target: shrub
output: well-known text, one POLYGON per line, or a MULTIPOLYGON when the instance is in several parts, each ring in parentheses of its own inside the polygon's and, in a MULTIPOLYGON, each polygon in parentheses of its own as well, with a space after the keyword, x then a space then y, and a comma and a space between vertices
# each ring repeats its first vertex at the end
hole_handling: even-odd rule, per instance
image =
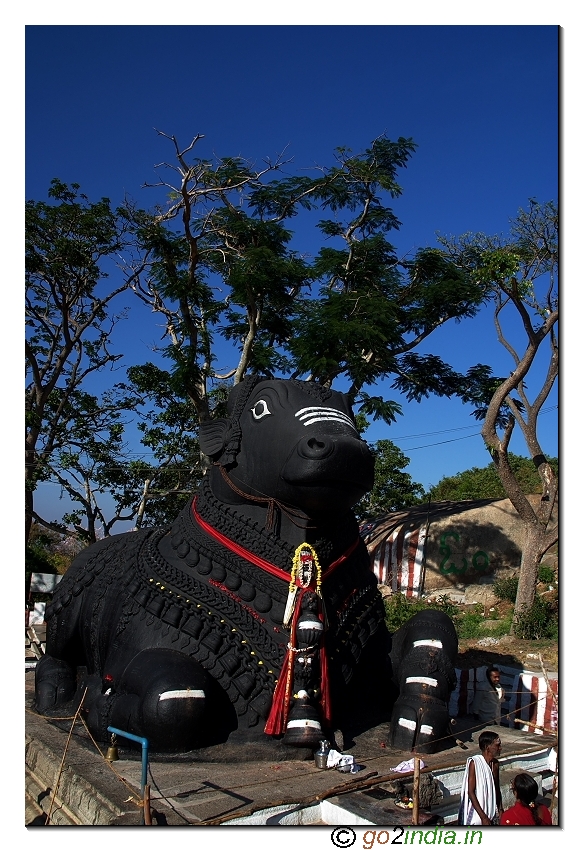
POLYGON ((499 620, 494 628, 490 628, 487 633, 489 636, 498 638, 510 633, 512 624, 512 611, 507 616, 499 620))
POLYGON ((495 580, 493 587, 494 592, 498 599, 503 600, 507 600, 513 603, 515 602, 517 593, 519 580, 517 576, 513 577, 503 578, 495 580))
POLYGON ((436 602, 426 602, 422 600, 409 599, 400 593, 396 593, 384 599, 386 625, 391 635, 395 632, 418 612, 430 609, 439 610, 446 614, 452 619, 459 639, 473 639, 488 636, 500 637, 509 633, 512 620, 512 613, 501 619, 494 629, 484 627, 484 607, 478 604, 473 611, 461 613, 456 605, 449 598, 447 594, 442 595, 436 602))
POLYGON ((454 620, 458 616, 459 610, 455 603, 451 601, 449 596, 446 593, 438 597, 437 602, 429 604, 429 607, 437 609, 442 611, 454 620))
POLYGON ((548 585, 555 583, 555 574, 552 568, 545 564, 540 564, 538 572, 538 581, 548 585))
POLYGON ((515 633, 517 637, 522 639, 537 640, 547 638, 556 639, 558 636, 558 611, 556 605, 549 601, 537 596, 530 610, 520 615, 515 628, 515 633))
POLYGON ((411 599, 406 597, 401 593, 396 593, 384 598, 385 614, 385 622, 390 633, 393 633, 417 613, 424 610, 439 610, 448 615, 454 622, 457 615, 457 607, 449 598, 449 596, 445 594, 439 597, 438 601, 428 603, 423 600, 411 599))
POLYGON ((390 633, 394 633, 412 617, 417 613, 430 607, 421 600, 417 600, 409 599, 401 593, 395 593, 384 598, 385 614, 385 622, 390 633))
POLYGON ((483 615, 478 611, 473 611, 462 614, 457 618, 456 627, 457 634, 459 639, 477 638, 482 636, 483 615))

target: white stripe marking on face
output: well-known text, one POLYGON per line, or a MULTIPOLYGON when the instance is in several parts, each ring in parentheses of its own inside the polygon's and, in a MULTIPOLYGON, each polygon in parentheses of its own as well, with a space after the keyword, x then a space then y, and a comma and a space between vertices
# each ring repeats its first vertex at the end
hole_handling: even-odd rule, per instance
POLYGON ((203 690, 191 689, 184 689, 180 690, 176 690, 164 692, 159 696, 159 701, 174 699, 196 698, 198 699, 205 698, 205 693, 203 690))
POLYGON ((424 734, 429 735, 433 734, 433 727, 429 725, 423 724, 420 727, 420 734, 424 734))
POLYGON ((301 409, 295 413, 295 417, 300 419, 305 426, 322 421, 337 421, 347 425, 356 431, 354 424, 348 415, 341 412, 333 408, 315 406, 301 409))
POLYGON ((398 725, 413 731, 416 729, 416 722, 405 718, 399 718, 398 725))
POLYGON ((442 642, 439 640, 435 640, 428 639, 422 640, 414 641, 413 646, 415 648, 419 646, 426 646, 438 648, 440 649, 443 648, 442 642))

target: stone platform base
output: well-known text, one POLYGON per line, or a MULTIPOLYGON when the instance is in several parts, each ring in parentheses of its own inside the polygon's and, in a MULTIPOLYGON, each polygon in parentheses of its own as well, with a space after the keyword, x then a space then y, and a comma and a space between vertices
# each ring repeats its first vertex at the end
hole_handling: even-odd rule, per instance
MULTIPOLYGON (((344 774, 334 770, 318 770, 312 760, 263 761, 251 760, 246 762, 208 761, 151 757, 148 776, 153 825, 184 826, 211 825, 249 816, 264 809, 301 804, 307 807, 328 799, 337 806, 347 802, 345 825, 352 823, 350 813, 366 802, 367 820, 354 822, 393 825, 386 803, 369 794, 357 799, 355 795, 387 782, 391 777, 410 782, 412 777, 394 773, 393 768, 412 757, 412 753, 388 750, 388 724, 383 724, 345 744, 345 748, 363 768, 358 774, 344 774)), ((29 671, 26 675, 26 826, 45 825, 49 815, 49 825, 138 826, 142 824, 140 751, 126 749, 118 740, 120 760, 109 763, 79 720, 71 732, 71 720, 49 720, 34 713, 31 708, 34 686, 34 673, 29 671)), ((536 754, 557 744, 555 738, 514 731, 499 727, 503 758, 512 756, 506 768, 518 759, 524 770, 538 758, 536 754)), ((456 773, 463 769, 467 757, 477 752, 477 734, 457 723, 456 733, 467 749, 456 746, 438 754, 422 756, 422 760, 434 776, 456 773)), ((458 793, 452 783, 449 791, 444 778, 445 795, 458 793)))

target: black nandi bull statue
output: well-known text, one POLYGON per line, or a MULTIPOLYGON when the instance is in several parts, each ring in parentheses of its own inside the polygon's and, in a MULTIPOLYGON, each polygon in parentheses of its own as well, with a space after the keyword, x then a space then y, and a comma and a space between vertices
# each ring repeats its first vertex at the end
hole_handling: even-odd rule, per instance
MULTIPOLYGON (((282 743, 309 748, 335 729, 354 734, 389 718, 391 691, 390 639, 386 630, 382 600, 351 508, 372 485, 374 461, 366 443, 359 437, 347 396, 313 383, 252 377, 235 387, 229 397, 229 418, 207 422, 200 427, 200 447, 214 462, 199 491, 170 528, 141 530, 101 540, 80 554, 59 585, 47 613, 47 651, 36 667, 36 708, 47 716, 76 705, 85 691, 83 707, 90 730, 99 741, 109 740, 108 725, 148 739, 153 751, 182 752, 223 743, 272 743, 267 752, 282 752, 282 743)), ((420 623, 414 683, 399 669, 399 658, 391 657, 408 699, 392 719, 398 747, 428 751, 447 734, 447 700, 453 685, 439 643, 451 654, 456 634, 447 616, 420 623)))

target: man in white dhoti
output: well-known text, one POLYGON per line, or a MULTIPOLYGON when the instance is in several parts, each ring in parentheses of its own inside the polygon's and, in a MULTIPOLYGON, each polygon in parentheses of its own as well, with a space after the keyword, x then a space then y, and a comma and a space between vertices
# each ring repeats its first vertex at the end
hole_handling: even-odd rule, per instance
POLYGON ((501 742, 497 732, 490 731, 483 731, 480 736, 478 741, 481 753, 467 759, 462 785, 458 825, 491 825, 499 823, 499 816, 502 810, 501 797, 499 782, 499 764, 498 759, 501 749, 501 742))

